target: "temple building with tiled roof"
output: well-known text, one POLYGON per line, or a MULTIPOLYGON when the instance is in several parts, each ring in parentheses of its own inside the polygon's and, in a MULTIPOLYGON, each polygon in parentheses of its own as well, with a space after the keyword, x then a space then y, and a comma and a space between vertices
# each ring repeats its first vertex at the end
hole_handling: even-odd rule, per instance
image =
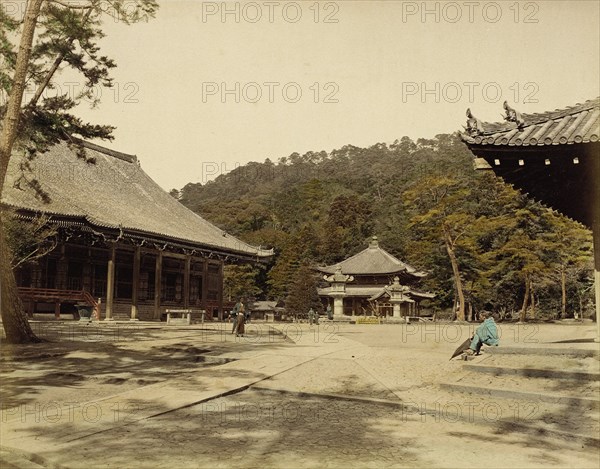
POLYGON ((479 169, 491 169, 509 183, 536 199, 591 228, 594 218, 598 216, 597 210, 599 197, 597 182, 600 176, 598 168, 600 156, 600 97, 564 109, 535 114, 521 114, 504 102, 505 122, 499 123, 481 122, 467 110, 468 121, 466 129, 460 136, 477 158, 476 163, 479 169))
POLYGON ((274 252, 250 245, 228 234, 188 209, 161 188, 142 170, 136 157, 104 148, 87 142, 79 142, 85 147, 86 159, 78 158, 75 150, 62 142, 28 163, 30 170, 22 171, 23 160, 17 154, 11 159, 1 201, 3 206, 11 208, 22 218, 44 217, 52 225, 58 228, 57 248, 45 257, 20 269, 17 273, 17 281, 30 313, 43 310, 52 302, 57 315, 71 308, 79 290, 100 301, 104 318, 160 319, 168 308, 202 309, 208 312, 208 319, 223 312, 222 276, 224 262, 253 262, 269 258, 274 252), (23 177, 40 182, 37 192, 24 184, 23 177))
MULTIPOLYGON (((467 126, 461 135, 463 140, 475 156, 476 169, 491 170, 506 181, 533 198, 590 228, 593 232, 595 267, 596 317, 600 316, 600 97, 562 109, 534 114, 521 113, 504 103, 505 117, 503 123, 488 123, 480 121, 467 109, 467 126)), ((598 334, 600 340, 600 321, 596 321, 599 325, 598 334)))
POLYGON ((433 294, 416 291, 416 285, 426 274, 403 262, 380 247, 377 237, 373 237, 368 248, 336 264, 317 268, 329 285, 318 290, 319 295, 325 303, 333 302, 334 315, 339 319, 343 316, 367 315, 384 317, 391 316, 409 316, 418 314, 420 300, 434 298, 433 294))

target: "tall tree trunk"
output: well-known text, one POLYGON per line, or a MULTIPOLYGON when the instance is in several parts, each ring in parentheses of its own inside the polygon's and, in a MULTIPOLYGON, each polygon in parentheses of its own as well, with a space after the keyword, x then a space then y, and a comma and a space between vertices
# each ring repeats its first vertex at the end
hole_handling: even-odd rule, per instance
MULTIPOLYGON (((15 71, 9 96, 7 108, 2 125, 2 132, 0 136, 0 201, 14 143, 17 136, 21 106, 24 91, 34 35, 37 21, 43 0, 29 0, 25 15, 19 49, 15 66, 15 71)), ((0 311, 7 341, 13 343, 39 342, 39 340, 32 331, 18 296, 18 292, 14 275, 10 262, 12 257, 6 240, 2 215, 0 214, 0 311)))
POLYGON ((455 284, 458 297, 459 304, 459 308, 457 312, 457 320, 464 321, 465 319, 465 300, 463 287, 459 269, 458 264, 454 250, 452 246, 450 235, 444 230, 445 239, 445 243, 448 255, 450 259, 454 277, 455 279, 455 284))
POLYGON ((12 256, 5 235, 4 216, 0 210, 0 258, 3 262, 0 262, 0 308, 3 326, 6 336, 7 343, 31 343, 40 342, 32 330, 26 318, 26 315, 19 297, 14 275, 10 262, 12 256))
POLYGON ((533 283, 530 279, 530 303, 531 319, 535 319, 536 312, 535 309, 535 297, 533 285, 533 283))
POLYGON ((566 274, 565 267, 561 265, 561 318, 565 318, 566 316, 566 274))
POLYGON ((530 284, 529 275, 525 275, 525 291, 524 298, 520 314, 519 322, 524 322, 526 317, 527 310, 530 296, 530 284))

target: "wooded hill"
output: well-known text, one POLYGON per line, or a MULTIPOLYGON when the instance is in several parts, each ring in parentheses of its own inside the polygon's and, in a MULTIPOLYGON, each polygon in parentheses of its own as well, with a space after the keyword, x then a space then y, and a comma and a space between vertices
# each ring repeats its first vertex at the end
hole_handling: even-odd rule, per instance
POLYGON ((460 316, 486 307, 501 312, 519 312, 523 316, 565 317, 592 312, 591 234, 580 225, 519 194, 489 172, 474 171, 472 155, 457 134, 441 134, 432 139, 412 140, 405 136, 390 145, 379 143, 365 149, 347 145, 331 152, 294 153, 277 161, 251 162, 205 184, 193 183, 171 193, 185 205, 228 232, 250 243, 275 249, 276 255, 271 264, 261 269, 244 266, 229 267, 226 273, 226 290, 231 296, 252 295, 264 298, 285 298, 299 280, 297 274, 300 266, 335 263, 365 248, 370 237, 377 235, 381 246, 399 258, 429 273, 421 287, 438 295, 431 307, 440 310, 449 310, 457 299, 463 298, 460 316))

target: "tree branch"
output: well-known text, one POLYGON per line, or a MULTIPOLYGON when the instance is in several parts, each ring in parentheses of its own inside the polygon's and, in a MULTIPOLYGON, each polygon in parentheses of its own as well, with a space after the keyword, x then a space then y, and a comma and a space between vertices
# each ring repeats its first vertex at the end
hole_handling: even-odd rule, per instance
MULTIPOLYGON (((64 59, 66 53, 61 52, 55 59, 51 67, 47 73, 42 83, 38 87, 34 96, 29 103, 29 106, 32 107, 36 105, 38 101, 42 94, 49 84, 52 78, 60 65, 64 59)), ((88 20, 93 10, 93 5, 85 7, 87 11, 83 19, 83 25, 88 20)), ((69 45, 76 39, 71 37, 68 41, 69 45)), ((57 2, 57 0, 51 0, 58 3, 63 4, 61 2, 57 2)))
POLYGON ((89 6, 72 5, 59 0, 49 0, 50 2, 55 3, 69 9, 80 10, 82 10, 92 8, 92 6, 88 5, 89 6))

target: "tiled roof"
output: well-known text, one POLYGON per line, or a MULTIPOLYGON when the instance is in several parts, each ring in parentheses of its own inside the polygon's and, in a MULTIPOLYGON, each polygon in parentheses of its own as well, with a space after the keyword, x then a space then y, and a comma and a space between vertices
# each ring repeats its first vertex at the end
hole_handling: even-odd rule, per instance
POLYGON ((46 213, 51 216, 72 217, 97 228, 118 229, 124 232, 177 242, 193 247, 206 248, 222 252, 247 256, 264 257, 272 255, 272 251, 254 247, 226 233, 188 209, 161 188, 141 169, 135 156, 120 153, 91 144, 86 144, 88 158, 95 158, 95 165, 76 157, 75 152, 62 142, 30 162, 32 171, 27 177, 38 179, 42 189, 50 198, 49 204, 39 199, 31 188, 21 189, 14 186, 21 173, 19 168, 20 156, 16 154, 11 158, 2 196, 2 203, 20 209, 46 213))
MULTIPOLYGON (((370 300, 373 301, 378 299, 385 295, 389 295, 389 293, 386 286, 372 286, 347 284, 345 288, 345 293, 346 297, 366 297, 370 300)), ((419 292, 408 289, 405 293, 406 297, 404 301, 411 302, 412 298, 421 299, 430 299, 435 297, 435 295, 431 293, 427 293, 419 292)), ((318 295, 325 296, 337 291, 330 287, 318 288, 318 295)))
POLYGON ((341 262, 333 265, 317 268, 322 272, 332 274, 340 267, 342 274, 355 275, 375 275, 400 273, 404 272, 416 277, 422 277, 426 275, 407 264, 397 259, 379 246, 375 236, 373 240, 368 248, 341 262))
POLYGON ((478 130, 462 133, 463 140, 469 144, 503 146, 537 146, 597 142, 600 135, 600 97, 564 109, 535 114, 519 114, 519 124, 510 121, 499 123, 478 122, 478 130))
MULTIPOLYGON (((351 285, 347 284, 345 289, 345 293, 347 297, 370 297, 374 295, 379 293, 383 293, 384 289, 382 286, 369 286, 351 285)), ((318 290, 319 295, 325 296, 332 292, 337 291, 330 287, 326 287, 320 288, 318 290)))

